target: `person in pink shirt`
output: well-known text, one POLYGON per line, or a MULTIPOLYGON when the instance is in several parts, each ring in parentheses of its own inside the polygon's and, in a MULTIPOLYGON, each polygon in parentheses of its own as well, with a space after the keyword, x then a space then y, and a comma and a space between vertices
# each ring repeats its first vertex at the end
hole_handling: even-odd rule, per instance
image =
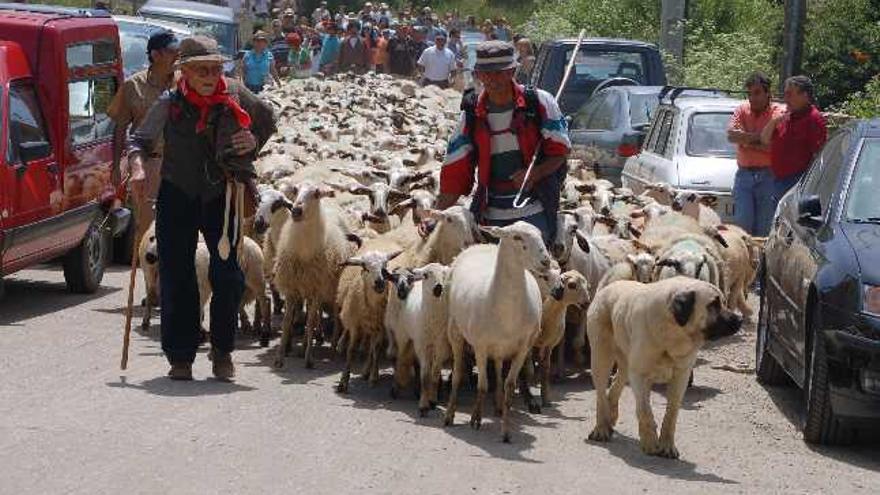
POLYGON ((737 159, 738 169, 735 176, 733 191, 734 201, 734 223, 753 236, 766 237, 769 232, 776 205, 774 198, 774 178, 771 168, 770 147, 761 143, 761 132, 771 119, 784 111, 782 107, 772 102, 770 93, 771 81, 765 74, 757 72, 750 75, 746 80, 744 86, 748 93, 748 99, 735 110, 728 127, 728 140, 737 145, 737 159))

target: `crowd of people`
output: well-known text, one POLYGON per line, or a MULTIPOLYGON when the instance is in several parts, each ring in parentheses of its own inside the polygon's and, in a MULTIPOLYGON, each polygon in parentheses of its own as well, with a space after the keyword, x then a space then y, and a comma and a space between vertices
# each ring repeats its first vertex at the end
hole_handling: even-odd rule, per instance
POLYGON ((534 62, 534 48, 529 40, 515 34, 504 17, 479 21, 472 15, 463 18, 454 12, 436 13, 429 6, 421 9, 404 8, 394 12, 386 3, 367 2, 359 12, 351 12, 343 4, 334 12, 328 8, 327 2, 322 2, 312 13, 298 12, 285 4, 273 9, 270 16, 257 16, 256 11, 243 9, 243 15, 252 15, 255 28, 244 56, 239 63, 241 77, 252 91, 259 92, 269 80, 280 82, 280 78, 305 78, 320 72, 326 74, 341 72, 363 73, 369 71, 417 78, 423 85, 431 84, 443 87, 464 87, 464 73, 470 56, 463 35, 474 45, 481 41, 496 40, 516 43, 519 66, 517 78, 524 82, 534 62))

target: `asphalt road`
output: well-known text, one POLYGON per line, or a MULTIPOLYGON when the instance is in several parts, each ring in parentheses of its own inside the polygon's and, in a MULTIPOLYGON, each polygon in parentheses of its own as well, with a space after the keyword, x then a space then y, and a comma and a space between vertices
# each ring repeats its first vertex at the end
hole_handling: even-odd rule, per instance
MULTIPOLYGON (((585 441, 594 419, 594 396, 588 376, 574 374, 552 390, 557 405, 537 415, 527 414, 517 400, 513 444, 501 444, 498 420, 489 416, 480 432, 465 426, 473 396, 465 393, 455 427, 443 428, 440 410, 419 419, 414 398, 390 399, 388 369, 375 389, 354 378, 349 395, 337 395, 333 388, 341 367, 326 348, 321 350, 315 370, 304 370, 301 359, 289 357, 286 369, 278 373, 270 368, 275 342, 267 351, 242 338, 235 356, 239 377, 233 385, 210 380, 210 365, 203 351, 196 360, 194 383, 170 382, 158 342, 158 328, 134 334, 128 372, 119 371, 127 276, 125 268, 114 268, 97 294, 83 297, 66 293, 59 267, 49 266, 19 273, 7 281, 8 294, 0 309, 0 493, 201 493, 279 493, 283 490, 305 493, 587 493, 591 492, 758 493, 880 493, 880 458, 876 441, 845 448, 813 448, 803 444, 797 431, 799 392, 784 388, 766 389, 756 384, 753 372, 754 327, 703 352, 679 420, 677 442, 682 458, 677 461, 646 457, 639 450, 631 393, 624 393, 618 430, 608 445, 585 441)), ((665 402, 659 388, 652 399, 658 422, 665 402)))

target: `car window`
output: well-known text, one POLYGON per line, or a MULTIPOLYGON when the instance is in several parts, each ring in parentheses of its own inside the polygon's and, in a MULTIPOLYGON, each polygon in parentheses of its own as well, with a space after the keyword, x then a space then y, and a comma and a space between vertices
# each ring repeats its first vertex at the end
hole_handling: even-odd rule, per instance
MULTIPOLYGON (((9 90, 9 117, 7 147, 7 162, 13 164, 21 162, 20 153, 20 146, 25 143, 42 142, 48 142, 47 135, 37 96, 32 83, 13 83, 9 90)), ((47 155, 35 158, 43 158, 52 152, 48 150, 47 155)))
POLYGON ((736 153, 735 146, 727 139, 727 127, 733 113, 721 112, 712 113, 696 113, 691 116, 688 127, 686 151, 689 156, 700 156, 734 158, 736 153))
POLYGON ((573 119, 573 129, 593 129, 592 121, 606 101, 608 93, 598 95, 582 106, 573 119))
POLYGON ((72 44, 66 47, 66 59, 68 68, 75 68, 96 65, 110 64, 116 61, 116 45, 114 40, 97 40, 92 42, 72 44))
POLYGON ((646 151, 655 152, 657 140, 662 126, 662 122, 668 110, 664 109, 657 110, 657 112, 648 133, 646 139, 644 148, 646 151))
POLYGON ((629 113, 631 126, 643 125, 649 123, 659 103, 659 100, 656 94, 629 94, 629 113))
POLYGON ((847 197, 846 214, 846 219, 880 219, 880 203, 877 199, 877 192, 880 187, 880 138, 865 139, 859 152, 847 197))
POLYGON ((822 209, 823 215, 828 212, 834 192, 837 190, 840 179, 840 173, 842 168, 845 164, 851 136, 850 132, 846 131, 841 131, 830 140, 823 148, 821 153, 822 157, 822 176, 816 186, 815 193, 819 196, 822 209))
POLYGON ((135 32, 127 32, 120 30, 120 43, 122 51, 123 65, 123 69, 126 77, 148 67, 149 63, 146 49, 148 41, 148 37, 145 33, 135 32))
POLYGON ((671 148, 670 141, 671 143, 674 112, 670 110, 668 110, 664 113, 662 122, 659 131, 656 143, 654 147, 654 152, 660 155, 667 155, 671 152, 671 148))
POLYGON ((98 140, 111 136, 113 131, 112 121, 106 113, 116 89, 116 80, 112 76, 72 81, 68 84, 70 137, 74 146, 98 140))
MULTIPOLYGON (((570 77, 577 80, 604 80, 609 78, 622 77, 631 79, 641 84, 645 84, 645 70, 643 53, 637 52, 614 50, 604 50, 583 46, 579 50, 575 60, 574 68, 570 77)), ((566 66, 571 59, 574 48, 573 46, 566 50, 565 60, 566 66)))
POLYGON ((175 16, 149 13, 145 17, 168 21, 185 25, 193 31, 193 34, 207 35, 215 39, 218 43, 220 51, 225 54, 231 56, 236 56, 236 50, 237 30, 236 25, 175 16))

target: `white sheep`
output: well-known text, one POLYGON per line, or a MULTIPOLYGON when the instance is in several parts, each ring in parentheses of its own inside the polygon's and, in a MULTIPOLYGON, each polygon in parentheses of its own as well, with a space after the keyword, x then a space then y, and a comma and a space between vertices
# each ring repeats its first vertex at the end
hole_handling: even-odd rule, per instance
POLYGON ((596 290, 600 290, 606 286, 616 281, 623 280, 634 280, 643 283, 652 283, 657 260, 655 256, 648 252, 643 252, 632 254, 627 254, 625 261, 616 263, 602 278, 596 290))
POLYGON ((541 366, 541 397, 543 406, 549 406, 550 359, 553 349, 561 344, 565 335, 565 318, 568 307, 573 305, 585 310, 589 302, 591 293, 588 281, 585 277, 576 271, 570 270, 561 275, 562 288, 563 292, 560 300, 552 296, 544 298, 542 311, 541 326, 541 331, 534 344, 537 354, 537 359, 541 366))
POLYGON ((408 385, 414 357, 419 365, 420 394, 419 407, 420 416, 424 417, 436 401, 441 366, 448 359, 450 351, 447 336, 447 310, 445 290, 451 268, 437 263, 433 263, 412 270, 412 287, 401 287, 401 283, 409 283, 407 275, 398 273, 395 282, 395 290, 390 291, 385 313, 384 323, 398 351, 392 393, 396 396, 399 391, 408 385))
POLYGON ((455 259, 449 279, 449 317, 448 336, 453 358, 452 388, 445 419, 445 425, 453 425, 457 402, 457 396, 463 374, 465 342, 474 350, 478 372, 478 392, 470 422, 472 428, 479 428, 482 420, 482 404, 488 389, 487 364, 491 358, 494 362, 498 384, 496 388, 495 405, 502 415, 502 436, 505 442, 510 442, 510 423, 509 410, 518 376, 541 329, 542 299, 539 285, 530 271, 545 272, 551 268, 552 262, 536 227, 521 221, 507 227, 481 227, 484 231, 500 240, 499 245, 479 245, 468 248, 455 259), (503 365, 508 359, 510 363, 508 375, 503 379, 503 365))
POLYGON ((339 328, 336 306, 339 277, 343 264, 354 252, 353 236, 348 230, 348 226, 338 205, 325 199, 335 195, 332 189, 306 181, 295 186, 296 197, 289 209, 291 214, 290 220, 284 223, 276 248, 275 285, 286 301, 288 308, 284 316, 281 344, 274 364, 277 369, 283 367, 285 352, 291 337, 294 312, 290 310, 290 302, 302 300, 306 302, 307 313, 304 345, 305 367, 313 367, 313 337, 319 330, 322 307, 329 307, 331 316, 337 320, 335 328, 339 328))
POLYGON ((337 388, 338 392, 343 393, 348 391, 351 369, 355 351, 362 342, 367 344, 368 354, 366 368, 370 386, 375 385, 378 381, 378 348, 382 340, 386 299, 387 263, 402 253, 402 248, 385 240, 372 239, 365 242, 357 254, 343 262, 344 267, 340 274, 336 304, 339 309, 340 321, 345 332, 346 352, 346 364, 337 388))

